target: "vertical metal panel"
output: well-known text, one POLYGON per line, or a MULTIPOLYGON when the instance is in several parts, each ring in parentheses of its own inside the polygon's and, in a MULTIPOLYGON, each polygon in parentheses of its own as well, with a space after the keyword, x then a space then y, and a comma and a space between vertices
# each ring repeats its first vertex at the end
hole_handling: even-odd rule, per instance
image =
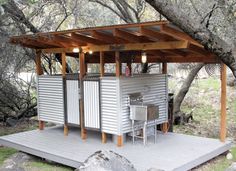
POLYGON ((143 75, 135 77, 121 78, 120 83, 121 89, 120 87, 121 95, 121 104, 122 122, 121 120, 123 134, 131 131, 131 122, 129 118, 128 96, 128 94, 133 93, 139 92, 143 93, 144 103, 148 103, 158 105, 159 107, 159 120, 158 118, 155 122, 149 122, 149 124, 159 124, 166 122, 168 119, 167 96, 168 92, 167 81, 166 75, 161 74, 159 75, 143 75))
POLYGON ((84 117, 85 127, 87 128, 100 129, 100 94, 99 81, 97 80, 85 80, 83 81, 84 99, 84 117))
POLYGON ((77 80, 66 80, 67 88, 67 111, 68 123, 73 124, 79 125, 80 123, 80 116, 79 99, 79 91, 80 93, 79 85, 79 81, 77 80))
POLYGON ((62 76, 47 76, 41 75, 43 76, 38 76, 38 119, 44 121, 61 124, 64 124, 64 107, 63 88, 63 81, 62 76))
POLYGON ((119 97, 118 86, 119 88, 119 82, 117 78, 113 77, 105 77, 101 78, 101 89, 100 87, 101 93, 101 108, 102 132, 104 132, 112 134, 119 134, 119 130, 118 132, 119 126, 118 118, 119 114, 119 104, 118 104, 120 100, 119 97))

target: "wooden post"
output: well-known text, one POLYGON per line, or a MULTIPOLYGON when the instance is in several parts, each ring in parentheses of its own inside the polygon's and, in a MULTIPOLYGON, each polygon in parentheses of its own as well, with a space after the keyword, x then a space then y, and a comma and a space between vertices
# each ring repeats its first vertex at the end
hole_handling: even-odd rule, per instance
POLYGON ((105 66, 104 59, 104 52, 102 51, 100 51, 100 76, 103 77, 104 75, 104 64, 105 66))
MULTIPOLYGON (((41 64, 41 56, 42 52, 40 50, 36 50, 36 71, 38 76, 43 74, 43 70, 41 64)), ((45 126, 45 125, 44 121, 39 120, 39 130, 43 130, 45 126)))
POLYGON ((123 137, 124 136, 121 135, 117 136, 117 145, 118 147, 122 147, 123 145, 123 137))
POLYGON ((220 131, 220 140, 223 142, 225 142, 227 129, 226 126, 226 88, 227 82, 226 84, 227 80, 227 69, 225 64, 222 64, 221 71, 221 114, 220 131))
POLYGON ((116 51, 115 54, 116 68, 116 77, 120 77, 121 73, 121 65, 120 56, 120 52, 118 51, 116 51))
POLYGON ((107 137, 106 133, 102 132, 102 143, 104 143, 104 145, 107 141, 107 137))
POLYGON ((127 65, 129 69, 130 73, 131 76, 132 74, 132 62, 127 62, 127 65))
MULTIPOLYGON (((62 65, 62 69, 63 85, 64 97, 66 96, 66 86, 65 88, 66 81, 65 83, 66 79, 66 55, 64 51, 61 55, 62 65)), ((67 136, 68 136, 68 131, 67 116, 67 110, 66 112, 67 107, 66 98, 64 98, 64 106, 65 111, 63 112, 65 112, 64 117, 65 120, 64 125, 64 135, 67 136)))
MULTIPOLYGON (((167 64, 168 63, 164 62, 162 64, 162 74, 167 74, 167 64)), ((168 122, 162 124, 162 129, 163 133, 167 133, 168 131, 168 122)))
MULTIPOLYGON (((100 77, 103 77, 104 75, 104 64, 105 66, 104 57, 104 52, 102 51, 100 51, 100 77)), ((107 136, 105 132, 102 132, 102 143, 106 143, 107 139, 107 136)))
POLYGON ((87 137, 87 133, 85 128, 84 127, 84 107, 83 92, 83 78, 85 74, 85 55, 82 51, 79 55, 79 59, 80 71, 79 78, 80 76, 80 86, 81 92, 80 107, 80 119, 81 133, 81 137, 84 141, 87 137))

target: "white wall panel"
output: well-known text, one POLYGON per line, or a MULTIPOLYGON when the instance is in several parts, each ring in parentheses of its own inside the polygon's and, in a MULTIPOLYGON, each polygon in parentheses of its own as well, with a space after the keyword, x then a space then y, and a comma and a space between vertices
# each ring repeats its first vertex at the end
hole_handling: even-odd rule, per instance
POLYGON ((158 124, 166 122, 168 119, 168 109, 167 98, 168 92, 167 79, 166 75, 161 74, 159 75, 143 75, 132 77, 122 77, 120 81, 121 105, 121 110, 120 112, 122 117, 121 121, 122 133, 126 133, 131 131, 131 122, 129 118, 129 111, 128 94, 139 92, 141 92, 143 96, 144 103, 154 104, 159 106, 159 119, 156 120, 157 125, 158 124))
POLYGON ((86 81, 86 79, 83 83, 84 93, 84 117, 85 127, 89 128, 100 129, 100 96, 99 81, 86 81))
POLYGON ((38 119, 44 121, 61 124, 64 124, 64 108, 63 89, 63 80, 61 76, 49 76, 41 75, 43 76, 38 76, 38 82, 37 86, 38 94, 38 119))

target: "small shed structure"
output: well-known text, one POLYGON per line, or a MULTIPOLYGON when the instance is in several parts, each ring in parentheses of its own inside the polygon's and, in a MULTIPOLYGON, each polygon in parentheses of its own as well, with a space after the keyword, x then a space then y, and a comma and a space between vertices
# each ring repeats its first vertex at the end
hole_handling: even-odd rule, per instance
MULTIPOLYGON (((102 138, 102 142, 105 143, 107 134, 115 135, 118 146, 122 146, 125 134, 131 132, 131 121, 129 118, 129 105, 128 98, 129 94, 135 93, 139 92, 143 94, 143 99, 145 103, 151 103, 159 106, 159 118, 147 124, 156 125, 161 124, 164 132, 168 132, 168 94, 167 63, 221 63, 218 57, 204 49, 202 45, 193 39, 180 29, 171 23, 164 21, 158 22, 152 22, 95 27, 62 31, 16 36, 11 38, 11 43, 34 49, 36 50, 36 66, 38 77, 38 109, 39 129, 43 130, 45 121, 64 125, 64 135, 68 135, 69 125, 75 125, 81 127, 81 135, 82 139, 86 139, 86 129, 92 129, 101 132, 102 138), (124 62, 131 71, 132 63, 141 63, 142 57, 144 53, 148 63, 162 63, 162 72, 158 74, 144 74, 134 75, 127 77, 122 71, 121 67, 124 62), (61 75, 44 75, 44 71, 41 64, 41 57, 45 54, 54 54, 60 56, 62 68, 61 75), (79 62, 79 73, 67 73, 66 56, 78 58, 79 62), (87 71, 87 66, 92 63, 96 63, 100 64, 100 71, 99 75, 89 75, 87 71), (116 69, 114 74, 104 72, 104 67, 106 63, 115 63, 116 69)), ((221 80, 221 122, 220 137, 221 141, 225 141, 226 133, 226 66, 222 63, 221 80)))

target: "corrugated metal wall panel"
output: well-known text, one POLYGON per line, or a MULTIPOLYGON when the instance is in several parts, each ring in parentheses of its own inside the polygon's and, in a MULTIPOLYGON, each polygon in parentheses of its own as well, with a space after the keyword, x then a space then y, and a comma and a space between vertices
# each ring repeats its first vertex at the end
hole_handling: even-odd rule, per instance
POLYGON ((105 77, 101 78, 101 86, 100 91, 101 89, 101 114, 102 132, 104 132, 112 134, 118 134, 118 115, 119 111, 118 104, 117 104, 119 101, 118 91, 119 81, 114 77, 105 77))
POLYGON ((86 79, 83 83, 84 92, 84 111, 85 127, 88 128, 100 129, 100 94, 99 81, 86 81, 86 79))
POLYGON ((121 79, 120 84, 121 96, 121 100, 122 108, 121 106, 122 120, 121 122, 122 126, 122 133, 126 133, 131 131, 131 122, 129 118, 128 95, 128 94, 132 93, 141 92, 144 96, 143 95, 144 100, 144 103, 149 103, 154 104, 159 106, 159 119, 156 120, 156 123, 159 124, 167 121, 168 120, 167 97, 168 91, 167 80, 166 75, 161 74, 159 75, 144 75, 136 77, 122 78, 121 79))
POLYGON ((80 123, 80 114, 79 97, 79 91, 80 93, 79 85, 79 81, 77 80, 66 80, 67 88, 67 115, 68 123, 73 124, 79 125, 80 123))
POLYGON ((63 80, 61 76, 47 76, 41 75, 43 76, 38 76, 38 119, 44 121, 61 124, 64 124, 64 108, 63 89, 63 80))

